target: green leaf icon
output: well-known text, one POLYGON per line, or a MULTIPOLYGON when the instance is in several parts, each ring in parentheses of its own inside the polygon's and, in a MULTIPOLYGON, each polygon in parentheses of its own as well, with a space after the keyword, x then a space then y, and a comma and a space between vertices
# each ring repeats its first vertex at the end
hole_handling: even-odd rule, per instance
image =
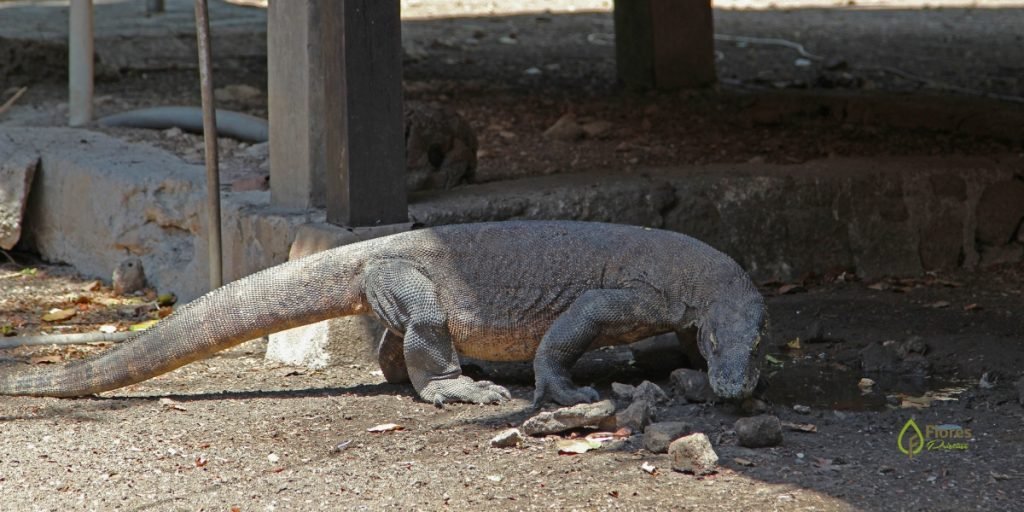
POLYGON ((910 457, 920 453, 923 449, 925 442, 924 436, 914 420, 910 418, 903 427, 900 432, 897 440, 897 444, 900 451, 910 457), (908 431, 911 434, 908 436, 908 431))

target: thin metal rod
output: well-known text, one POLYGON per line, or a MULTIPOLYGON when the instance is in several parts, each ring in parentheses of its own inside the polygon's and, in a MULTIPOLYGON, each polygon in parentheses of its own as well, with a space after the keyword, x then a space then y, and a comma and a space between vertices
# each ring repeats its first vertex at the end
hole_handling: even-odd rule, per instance
POLYGON ((91 122, 93 115, 94 71, 94 43, 93 0, 71 0, 69 16, 69 52, 68 56, 69 88, 69 117, 68 122, 70 126, 80 126, 91 122))
POLYGON ((208 10, 207 0, 195 0, 195 13, 197 36, 203 117, 203 128, 207 177, 207 189, 208 197, 207 212, 209 236, 209 252, 210 284, 212 290, 222 285, 221 217, 220 208, 217 135, 213 89, 208 10))

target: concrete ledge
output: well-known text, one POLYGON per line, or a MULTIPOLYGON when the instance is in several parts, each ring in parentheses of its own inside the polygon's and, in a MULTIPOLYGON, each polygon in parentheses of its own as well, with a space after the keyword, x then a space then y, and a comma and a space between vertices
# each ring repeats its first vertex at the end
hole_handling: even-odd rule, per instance
MULTIPOLYGON (((737 259, 758 279, 789 279, 809 271, 854 270, 866 277, 1014 261, 1024 257, 1024 233, 1019 233, 1024 201, 1019 197, 1024 177, 1024 156, 1011 155, 995 157, 907 157, 879 159, 825 159, 794 166, 739 164, 648 170, 642 173, 560 175, 460 187, 450 191, 413 195, 410 220, 425 225, 491 220, 560 218, 637 224, 685 232, 714 245, 737 259)), ((71 263, 85 274, 106 279, 125 254, 140 255, 154 285, 187 301, 206 291, 206 263, 203 170, 157 148, 130 144, 87 130, 18 128, 0 131, 0 155, 14 148, 42 155, 25 218, 23 245, 37 249, 47 260, 71 263)), ((292 249, 304 253, 362 239, 363 233, 325 226, 323 211, 271 209, 267 192, 224 193, 225 277, 234 279, 287 260, 292 249)))

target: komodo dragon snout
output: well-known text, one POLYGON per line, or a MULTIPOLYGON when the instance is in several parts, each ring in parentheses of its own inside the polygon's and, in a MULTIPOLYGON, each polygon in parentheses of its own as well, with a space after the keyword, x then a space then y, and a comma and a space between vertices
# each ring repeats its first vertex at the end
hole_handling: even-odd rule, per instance
POLYGON ((764 359, 768 322, 768 316, 760 295, 745 295, 750 299, 741 304, 726 300, 716 302, 709 306, 709 314, 705 316, 705 322, 699 326, 698 347, 708 364, 708 374, 711 386, 717 396, 724 400, 741 400, 751 396, 758 382, 761 363, 764 359))

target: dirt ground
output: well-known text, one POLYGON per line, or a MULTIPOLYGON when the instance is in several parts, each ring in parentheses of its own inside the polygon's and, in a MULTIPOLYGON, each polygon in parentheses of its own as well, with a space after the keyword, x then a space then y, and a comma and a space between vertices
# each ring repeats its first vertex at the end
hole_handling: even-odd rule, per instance
MULTIPOLYGON (((356 364, 313 372, 263 361, 264 342, 255 341, 149 381, 91 399, 8 398, 1 400, 0 491, 9 510, 311 510, 315 509, 418 510, 1015 510, 1024 496, 1021 424, 1024 414, 1012 386, 1024 361, 1023 265, 985 272, 865 283, 811 279, 796 293, 776 295, 777 284, 765 288, 773 321, 771 357, 761 397, 784 422, 815 425, 816 433, 786 431, 782 446, 756 449, 738 447, 733 422, 750 413, 731 405, 688 404, 678 398, 658 409, 657 421, 683 420, 710 437, 722 461, 719 473, 704 478, 672 471, 669 455, 645 452, 638 434, 620 448, 560 456, 552 438, 530 438, 522 449, 489 448, 490 437, 530 416, 531 378, 523 368, 475 367, 471 373, 509 385, 515 400, 497 406, 450 405, 440 409, 416 400, 410 387, 385 384, 373 364, 356 364), (927 451, 910 459, 897 448, 898 433, 910 417, 921 425, 955 424, 973 431, 964 451, 927 451), (869 347, 891 340, 901 344, 917 337, 926 345, 922 377, 907 378, 899 358, 884 372, 864 372, 869 347), (405 430, 380 434, 366 432, 372 426, 394 422, 405 430), (863 376, 878 382, 866 395, 856 385, 863 376), (659 468, 653 476, 640 468, 645 462, 659 468), (809 406, 809 413, 796 412, 794 405, 809 406), (801 337, 800 350, 786 346, 801 337)), ((103 324, 124 328, 158 314, 148 308, 115 302, 109 289, 78 278, 67 268, 0 266, 5 322, 16 332, 29 333, 58 324, 89 331, 103 324), (75 309, 79 314, 64 322, 43 323, 40 316, 54 309, 75 309)), ((673 394, 666 374, 679 355, 618 350, 592 353, 577 367, 576 381, 596 384, 604 396, 611 396, 610 383, 652 380, 673 394)), ((7 364, 56 364, 105 347, 5 349, 7 364)))
MULTIPOLYGON (((815 425, 816 433, 786 431, 782 446, 757 449, 738 447, 732 423, 751 412, 729 405, 684 404, 678 397, 658 410, 658 421, 682 419, 708 435, 721 458, 720 472, 704 478, 672 471, 668 455, 647 453, 636 435, 619 449, 559 456, 553 439, 530 439, 523 449, 490 449, 490 437, 530 416, 531 377, 522 367, 475 366, 471 372, 509 386, 515 399, 502 405, 434 407, 417 400, 409 387, 386 384, 373 364, 358 363, 315 372, 264 362, 259 340, 138 385, 86 400, 0 398, 0 499, 4 510, 848 510, 1016 510, 1024 497, 1024 411, 1012 386, 1024 367, 1024 265, 938 276, 908 276, 867 283, 839 275, 811 277, 800 283, 764 283, 773 321, 772 350, 761 398, 782 421, 815 425), (897 437, 910 417, 920 425, 959 425, 973 432, 964 451, 930 451, 909 457, 898 450, 897 437), (403 425, 402 431, 374 434, 366 429, 389 421, 403 425), (863 376, 878 382, 866 394, 856 385, 863 376), (795 293, 777 294, 783 284, 801 284, 795 293), (654 475, 640 469, 645 461, 659 468, 654 475)), ((716 10, 716 32, 797 41, 824 60, 803 64, 793 48, 718 42, 721 85, 712 91, 660 93, 624 92, 614 85, 609 2, 562 2, 559 11, 524 13, 542 2, 408 2, 405 81, 407 99, 448 104, 467 118, 480 136, 480 181, 559 172, 626 171, 655 166, 757 161, 791 163, 834 156, 1024 153, 1018 130, 994 137, 944 124, 942 106, 900 126, 854 122, 835 111, 774 115, 772 95, 877 97, 896 105, 938 97, 952 105, 976 106, 977 115, 1024 111, 1013 98, 1024 96, 1023 7, 1003 2, 990 9, 955 6, 926 9, 905 1, 895 9, 849 8, 848 2, 775 2, 783 8, 716 10), (606 134, 570 143, 547 138, 542 132, 566 113, 612 123, 606 134)), ((15 253, 18 263, 0 266, 0 328, 10 334, 92 331, 106 324, 120 330, 161 314, 147 299, 114 299, 107 287, 75 277, 73 270, 34 261, 30 254, 15 253), (67 321, 43 322, 41 316, 55 309, 76 311, 67 321)), ((195 69, 121 70, 97 83, 98 114, 161 104, 198 104, 195 69)), ((654 381, 672 394, 667 367, 682 356, 620 349, 590 354, 575 375, 610 397, 610 382, 654 381)), ((0 93, 25 85, 30 89, 7 115, 21 124, 60 124, 67 107, 60 68, 0 78, 0 93)), ((216 85, 245 84, 266 91, 266 62, 239 48, 238 55, 218 62, 216 85)), ((106 347, 0 349, 7 365, 56 364, 106 347)), ((198 163, 201 140, 194 136, 123 130, 118 136, 162 145, 198 163)), ((249 173, 265 172, 240 144, 226 140, 225 158, 249 173)), ((266 95, 223 102, 226 108, 266 115, 266 95)), ((764 7, 765 2, 736 0, 725 7, 764 7)))

